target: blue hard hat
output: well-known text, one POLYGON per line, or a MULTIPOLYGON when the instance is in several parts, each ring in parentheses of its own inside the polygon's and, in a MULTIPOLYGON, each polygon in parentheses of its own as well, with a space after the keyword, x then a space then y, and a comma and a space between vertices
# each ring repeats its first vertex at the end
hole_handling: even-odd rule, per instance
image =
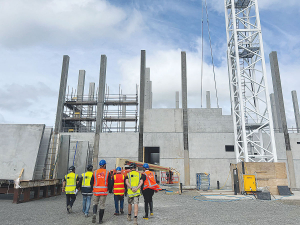
POLYGON ((99 164, 100 166, 105 165, 106 165, 106 161, 103 159, 101 160, 100 160, 99 164))
POLYGON ((144 163, 143 168, 145 168, 149 169, 149 167, 148 163, 144 163))
POLYGON ((121 171, 121 167, 117 167, 116 169, 117 171, 121 171))

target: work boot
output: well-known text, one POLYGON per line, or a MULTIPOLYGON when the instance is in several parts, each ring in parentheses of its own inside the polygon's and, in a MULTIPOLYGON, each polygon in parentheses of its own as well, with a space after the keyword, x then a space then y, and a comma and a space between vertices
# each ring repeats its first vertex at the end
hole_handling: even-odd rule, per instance
POLYGON ((104 222, 102 221, 104 214, 104 209, 100 209, 99 214, 99 224, 102 224, 104 222))
POLYGON ((131 215, 128 214, 127 217, 127 221, 131 221, 131 215))
POLYGON ((145 217, 144 215, 143 219, 148 220, 148 214, 149 210, 148 206, 148 202, 146 203, 144 203, 145 211, 145 217))
POLYGON ((132 224, 137 225, 138 225, 137 221, 137 217, 134 218, 134 223, 132 224))
POLYGON ((68 204, 67 209, 68 213, 71 213, 70 208, 71 210, 71 206, 69 205, 68 204))
POLYGON ((120 213, 123 214, 124 214, 124 213, 123 209, 120 209, 120 213))
POLYGON ((98 205, 93 205, 93 212, 92 223, 96 223, 96 219, 97 209, 98 205))
POLYGON ((151 202, 149 203, 150 209, 150 215, 153 216, 153 202, 151 202))

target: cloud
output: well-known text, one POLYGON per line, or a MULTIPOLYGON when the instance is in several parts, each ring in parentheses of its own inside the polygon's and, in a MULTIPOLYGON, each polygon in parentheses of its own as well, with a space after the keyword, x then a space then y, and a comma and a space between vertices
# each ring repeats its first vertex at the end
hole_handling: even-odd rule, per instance
MULTIPOLYGON (((300 1, 296 0, 284 0, 286 1, 278 0, 256 0, 258 1, 258 5, 260 10, 269 10, 270 12, 270 9, 274 10, 278 9, 279 12, 282 8, 299 7, 300 5, 300 1)), ((208 7, 215 11, 219 13, 224 13, 225 7, 224 0, 207 0, 207 3, 208 7)), ((236 1, 238 0, 234 0, 236 1)))
POLYGON ((57 93, 49 88, 48 86, 43 83, 39 83, 32 85, 22 85, 14 83, 13 84, 6 85, 4 89, 0 90, 0 94, 1 98, 0 107, 1 110, 6 111, 12 112, 19 111, 30 110, 31 105, 37 105, 37 101, 38 102, 43 98, 48 98, 54 96, 56 96, 57 93))
MULTIPOLYGON (((159 50, 148 54, 146 51, 146 66, 150 68, 150 76, 152 81, 153 103, 154 108, 175 108, 175 92, 179 90, 181 94, 181 49, 176 49, 163 50, 159 50)), ((188 93, 188 106, 192 108, 201 108, 201 52, 197 51, 195 52, 187 51, 187 71, 188 93)), ((140 56, 138 55, 133 58, 120 60, 119 63, 120 70, 122 73, 122 83, 124 88, 124 92, 128 93, 129 89, 134 90, 133 84, 138 83, 139 85, 140 67, 140 56)), ((217 83, 219 105, 224 106, 226 113, 230 113, 230 106, 225 108, 225 105, 229 106, 229 86, 227 72, 227 66, 225 64, 215 68, 217 83)), ((215 94, 215 86, 212 67, 211 63, 204 61, 204 67, 202 95, 202 106, 206 108, 205 97, 206 91, 210 91, 211 95, 212 107, 216 108, 217 106, 215 94)), ((197 45, 196 49, 201 49, 197 45)))
POLYGON ((37 0, 25 1, 21 0, 7 1, 2 0, 0 3, 1 12, 0 17, 0 42, 2 45, 14 48, 41 44, 48 45, 70 45, 76 43, 88 45, 95 41, 106 38, 116 40, 121 40, 129 36, 139 28, 141 29, 141 16, 137 11, 133 11, 129 14, 122 9, 111 5, 108 1, 100 0, 51 0, 43 1, 37 0))

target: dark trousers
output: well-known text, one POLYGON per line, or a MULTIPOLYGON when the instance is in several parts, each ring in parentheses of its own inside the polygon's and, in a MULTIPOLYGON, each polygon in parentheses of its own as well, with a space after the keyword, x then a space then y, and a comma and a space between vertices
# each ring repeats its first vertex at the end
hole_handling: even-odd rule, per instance
POLYGON ((150 189, 146 189, 141 192, 143 192, 144 200, 145 203, 149 203, 152 202, 152 198, 154 194, 154 190, 150 189))
POLYGON ((66 194, 66 199, 67 207, 69 204, 72 208, 74 201, 75 203, 76 197, 76 195, 74 194, 66 194))
POLYGON ((153 211, 153 205, 152 198, 154 194, 154 190, 150 189, 146 189, 144 190, 143 191, 144 201, 145 217, 148 217, 149 208, 150 206, 150 213, 154 212, 153 211))
POLYGON ((119 213, 119 200, 120 202, 120 208, 123 212, 124 199, 124 195, 114 195, 115 208, 115 212, 118 213, 119 213))

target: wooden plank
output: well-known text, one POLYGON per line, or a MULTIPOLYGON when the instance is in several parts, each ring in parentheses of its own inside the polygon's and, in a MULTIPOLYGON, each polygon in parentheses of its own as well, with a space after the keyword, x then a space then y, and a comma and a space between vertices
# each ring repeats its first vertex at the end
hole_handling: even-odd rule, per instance
POLYGON ((43 197, 46 198, 48 197, 48 186, 43 186, 43 197))
POLYGON ((275 168, 276 178, 279 179, 287 179, 287 177, 286 164, 284 163, 277 163, 275 164, 275 168))
POLYGON ((35 187, 33 188, 34 192, 34 199, 39 199, 40 197, 40 187, 35 187))
POLYGON ((56 186, 52 185, 51 184, 50 189, 51 196, 54 196, 55 194, 55 187, 56 186))
POLYGON ((8 194, 6 193, 11 194, 15 193, 14 192, 14 188, 12 187, 9 188, 5 187, 6 188, 3 187, 1 188, 0 189, 0 193, 3 194, 8 194))
POLYGON ((13 202, 14 203, 18 204, 20 201, 20 191, 22 190, 18 189, 14 189, 14 193, 13 202))
POLYGON ((26 202, 30 200, 30 188, 26 188, 24 190, 23 188, 23 193, 24 199, 23 197, 23 202, 26 202))

